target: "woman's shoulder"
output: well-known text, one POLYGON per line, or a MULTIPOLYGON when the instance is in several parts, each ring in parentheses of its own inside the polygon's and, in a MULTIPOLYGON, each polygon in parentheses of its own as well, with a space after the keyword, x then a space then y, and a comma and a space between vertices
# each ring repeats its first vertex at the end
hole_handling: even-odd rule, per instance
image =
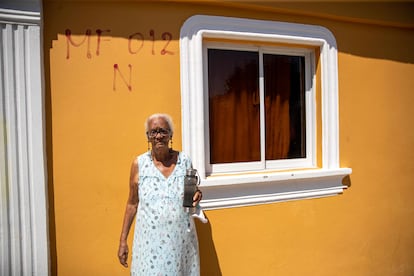
POLYGON ((189 157, 185 152, 181 151, 174 151, 177 153, 177 157, 178 156, 182 159, 188 159, 189 157))
POLYGON ((187 154, 185 152, 180 151, 178 152, 179 160, 183 163, 187 165, 185 166, 191 166, 192 162, 191 157, 187 154))
POLYGON ((138 159, 145 157, 150 155, 150 153, 151 152, 147 151, 145 152, 144 152, 138 155, 137 158, 138 159))
POLYGON ((151 157, 149 152, 145 152, 140 154, 135 158, 135 159, 137 163, 137 164, 141 164, 147 160, 150 160, 151 158, 151 157))

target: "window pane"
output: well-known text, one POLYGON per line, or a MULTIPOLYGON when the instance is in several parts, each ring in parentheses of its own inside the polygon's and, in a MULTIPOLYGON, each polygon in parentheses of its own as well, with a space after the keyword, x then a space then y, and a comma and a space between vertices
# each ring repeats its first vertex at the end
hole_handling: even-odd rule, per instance
POLYGON ((305 137, 305 91, 304 80, 305 76, 304 69, 304 57, 265 54, 263 57, 264 69, 265 97, 266 153, 266 160, 272 160, 298 158, 306 158, 305 137))
POLYGON ((259 68, 259 57, 257 52, 212 49, 208 49, 208 67, 209 113, 210 145, 210 164, 220 163, 239 162, 260 161, 260 106, 258 80, 259 68))

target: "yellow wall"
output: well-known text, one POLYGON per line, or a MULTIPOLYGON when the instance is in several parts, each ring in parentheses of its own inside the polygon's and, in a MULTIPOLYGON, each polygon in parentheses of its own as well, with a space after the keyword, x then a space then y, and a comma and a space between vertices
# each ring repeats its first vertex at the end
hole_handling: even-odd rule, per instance
MULTIPOLYGON (((352 12, 352 4, 339 7, 331 6, 328 12, 321 6, 313 6, 315 10, 301 10, 299 5, 292 7, 256 7, 239 4, 160 3, 111 1, 44 1, 44 41, 46 72, 47 147, 49 188, 51 255, 53 275, 128 275, 128 271, 118 264, 116 253, 128 188, 129 166, 134 157, 148 148, 142 125, 145 117, 154 112, 166 112, 172 114, 176 124, 174 147, 181 150, 181 115, 179 49, 179 31, 185 20, 196 13, 323 25, 334 33, 338 46, 341 167, 352 167, 351 186, 342 196, 248 207, 208 211, 209 225, 198 224, 203 275, 354 275, 414 275, 414 207, 413 203, 414 151, 413 104, 414 100, 414 25, 412 21, 398 22, 408 12, 397 5, 392 7, 402 14, 375 16, 375 9, 369 7, 359 14, 359 19, 348 20, 350 15, 340 11, 352 12), (145 41, 137 55, 128 52, 128 37, 138 32, 143 34, 145 41), (87 29, 92 31, 91 38, 78 47, 68 46, 65 32, 69 28, 74 43, 81 43, 87 29), (160 55, 165 42, 161 36, 163 32, 171 33, 172 40, 168 48, 173 54, 160 55), (98 54, 96 29, 103 30, 98 54), (154 30, 154 44, 150 34, 154 30)), ((138 49, 138 41, 133 41, 132 50, 138 49)))

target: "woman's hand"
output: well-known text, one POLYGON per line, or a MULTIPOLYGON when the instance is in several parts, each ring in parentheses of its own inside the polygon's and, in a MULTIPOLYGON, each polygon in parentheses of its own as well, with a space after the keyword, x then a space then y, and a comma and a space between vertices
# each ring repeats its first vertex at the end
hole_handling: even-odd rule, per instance
POLYGON ((200 202, 202 198, 202 194, 201 190, 197 190, 193 197, 193 205, 194 207, 200 202))
POLYGON ((120 262, 124 267, 128 267, 127 261, 128 257, 128 252, 129 252, 127 243, 125 242, 120 242, 118 253, 118 257, 120 262))

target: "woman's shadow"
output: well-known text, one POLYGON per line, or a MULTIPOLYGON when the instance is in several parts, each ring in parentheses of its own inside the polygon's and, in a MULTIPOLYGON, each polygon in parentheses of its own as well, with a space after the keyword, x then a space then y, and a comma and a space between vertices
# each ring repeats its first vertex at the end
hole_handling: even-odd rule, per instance
POLYGON ((200 256, 201 268, 200 272, 201 276, 205 275, 206 276, 220 276, 222 275, 217 255, 212 237, 212 233, 210 221, 206 223, 202 223, 196 219, 196 226, 198 235, 199 243, 200 256))

